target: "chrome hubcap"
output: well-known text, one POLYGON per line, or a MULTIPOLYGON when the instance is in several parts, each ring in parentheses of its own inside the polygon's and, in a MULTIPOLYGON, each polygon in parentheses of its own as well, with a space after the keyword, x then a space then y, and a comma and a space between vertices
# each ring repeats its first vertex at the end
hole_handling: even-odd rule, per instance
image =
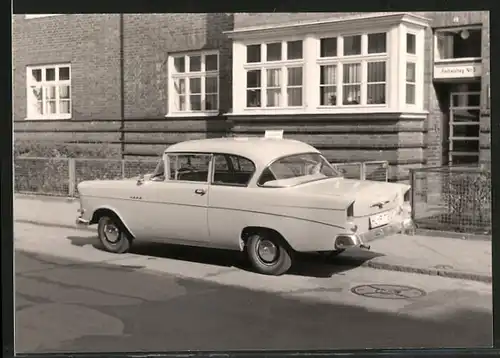
POLYGON ((118 242, 120 238, 120 233, 118 227, 114 224, 109 222, 105 224, 104 229, 104 233, 105 239, 109 242, 114 244, 118 242))
POLYGON ((278 250, 275 244, 268 240, 260 240, 257 249, 257 253, 260 259, 264 262, 269 264, 274 262, 277 258, 278 250))

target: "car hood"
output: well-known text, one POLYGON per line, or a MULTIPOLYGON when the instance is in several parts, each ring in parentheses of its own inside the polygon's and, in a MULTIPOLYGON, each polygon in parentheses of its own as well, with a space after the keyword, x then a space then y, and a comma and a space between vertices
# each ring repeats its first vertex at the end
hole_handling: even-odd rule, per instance
POLYGON ((295 187, 296 190, 317 195, 324 195, 354 200, 354 216, 364 216, 391 209, 403 204, 404 199, 404 195, 412 186, 400 183, 393 183, 362 180, 356 180, 341 178, 332 178, 308 183, 295 187))
POLYGON ((135 178, 130 178, 118 180, 92 180, 80 182, 77 187, 78 192, 82 197, 87 195, 92 196, 121 197, 123 189, 127 189, 132 188, 137 186, 137 177, 135 178))

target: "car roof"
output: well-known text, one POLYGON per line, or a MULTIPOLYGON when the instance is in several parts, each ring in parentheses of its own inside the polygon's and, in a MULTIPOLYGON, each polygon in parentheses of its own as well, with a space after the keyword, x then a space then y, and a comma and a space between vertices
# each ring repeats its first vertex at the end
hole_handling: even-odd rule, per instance
POLYGON ((319 152, 317 149, 308 144, 296 140, 286 139, 259 137, 229 137, 227 138, 218 138, 195 140, 186 141, 177 143, 170 146, 165 150, 165 153, 180 152, 195 152, 224 153, 242 156, 262 165, 266 165, 277 158, 289 155, 310 152, 319 152))

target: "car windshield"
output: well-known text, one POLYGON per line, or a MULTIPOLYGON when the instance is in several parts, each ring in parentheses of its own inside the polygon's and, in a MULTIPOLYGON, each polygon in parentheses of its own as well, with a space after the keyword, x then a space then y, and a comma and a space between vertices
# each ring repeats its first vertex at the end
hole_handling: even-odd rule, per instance
POLYGON ((277 186, 298 184, 321 179, 330 178, 342 177, 342 173, 335 169, 320 153, 303 153, 289 156, 279 159, 271 164, 268 168, 265 169, 259 181, 260 186, 272 181, 280 181, 272 184, 277 186))

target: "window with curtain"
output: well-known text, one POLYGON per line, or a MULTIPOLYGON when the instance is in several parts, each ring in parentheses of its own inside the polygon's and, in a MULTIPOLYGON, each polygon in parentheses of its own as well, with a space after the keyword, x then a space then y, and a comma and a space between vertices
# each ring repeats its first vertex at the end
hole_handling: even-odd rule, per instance
POLYGON ((324 65, 320 67, 320 106, 333 106, 337 105, 337 65, 324 65))
POLYGON ((287 89, 287 102, 288 106, 302 106, 303 72, 303 67, 290 67, 286 69, 288 74, 287 89))
POLYGON ((386 104, 386 61, 378 61, 376 62, 367 62, 367 104, 386 104))
POLYGON ((256 70, 251 70, 247 71, 247 91, 246 95, 247 99, 247 107, 261 107, 261 92, 262 88, 261 83, 261 69, 256 70))
POLYGON ((218 110, 219 104, 219 57, 217 52, 204 52, 184 55, 174 55, 171 64, 169 79, 172 83, 174 91, 170 104, 172 113, 207 112, 214 112, 218 110))
POLYGON ((388 41, 387 31, 360 35, 349 35, 320 38, 318 42, 319 48, 319 57, 317 61, 319 68, 319 106, 336 106, 383 105, 387 104, 387 73, 388 41), (342 51, 337 52, 339 43, 342 51))
POLYGON ((71 69, 69 64, 62 64, 58 65, 27 66, 27 119, 66 119, 71 117, 71 69))
POLYGON ((297 107, 303 105, 303 40, 292 40, 257 44, 250 44, 246 46, 246 62, 244 66, 247 74, 246 103, 246 108, 265 108, 288 107, 297 107))
POLYGON ((343 105, 359 105, 361 102, 361 63, 355 63, 351 64, 343 64, 343 105))
POLYGON ((281 100, 281 69, 266 69, 267 77, 267 89, 266 87, 267 95, 267 100, 266 107, 279 107, 281 100))

